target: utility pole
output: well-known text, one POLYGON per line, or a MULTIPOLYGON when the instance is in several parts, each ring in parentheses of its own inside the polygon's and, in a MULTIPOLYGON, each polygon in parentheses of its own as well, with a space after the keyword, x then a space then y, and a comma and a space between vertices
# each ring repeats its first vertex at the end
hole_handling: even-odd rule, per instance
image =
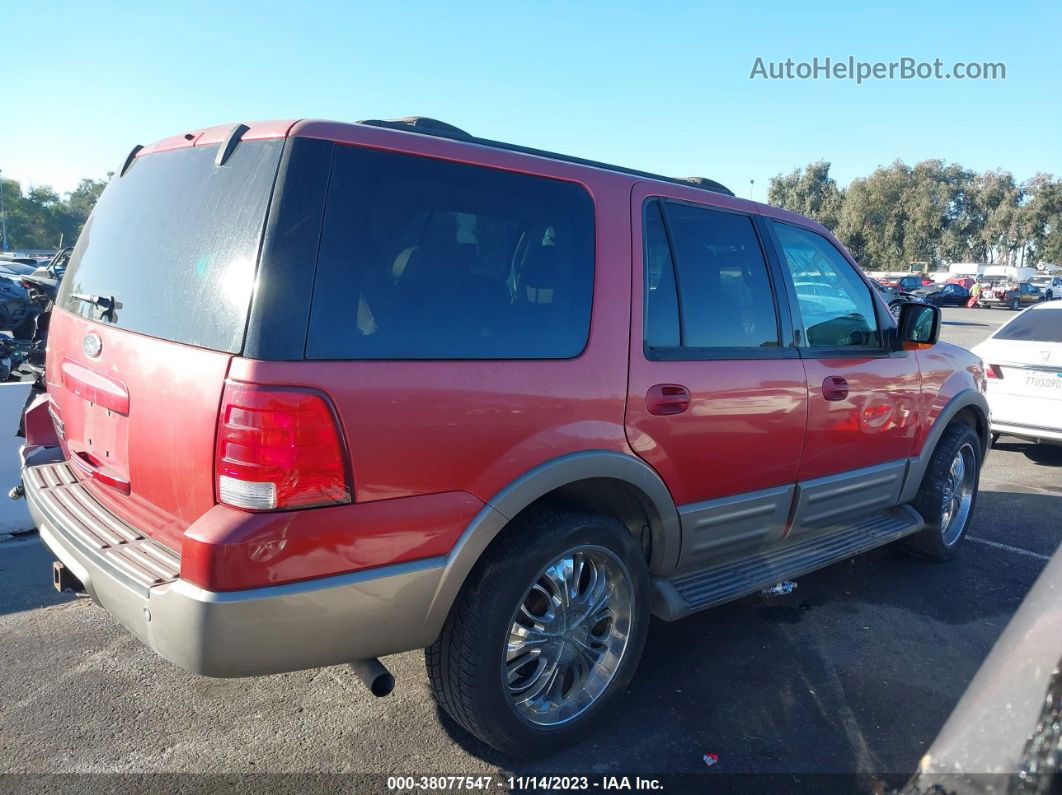
POLYGON ((3 192, 3 184, 2 173, 0 173, 0 246, 4 251, 8 250, 8 243, 6 223, 6 213, 4 205, 3 192))
POLYGON ((750 200, 755 200, 754 187, 755 180, 750 178, 750 200))

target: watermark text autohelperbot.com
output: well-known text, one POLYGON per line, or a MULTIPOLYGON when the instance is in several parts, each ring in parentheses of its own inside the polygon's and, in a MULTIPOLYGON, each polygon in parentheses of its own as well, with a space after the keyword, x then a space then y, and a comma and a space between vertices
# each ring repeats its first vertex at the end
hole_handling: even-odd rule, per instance
POLYGON ((810 60, 799 61, 789 58, 782 60, 767 60, 761 57, 755 59, 749 77, 754 80, 851 80, 859 84, 869 81, 882 80, 1006 80, 1006 64, 1001 62, 966 62, 958 61, 946 65, 939 57, 931 61, 921 61, 912 57, 902 57, 894 61, 862 61, 850 56, 844 59, 823 58, 815 57, 810 60))

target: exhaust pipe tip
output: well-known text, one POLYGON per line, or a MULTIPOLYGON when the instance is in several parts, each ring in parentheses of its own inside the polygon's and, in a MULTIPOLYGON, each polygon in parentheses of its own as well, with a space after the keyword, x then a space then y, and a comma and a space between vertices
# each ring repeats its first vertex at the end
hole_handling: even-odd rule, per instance
POLYGON ((393 691, 395 684, 395 678, 377 658, 373 658, 349 663, 352 669, 375 697, 385 697, 393 691))

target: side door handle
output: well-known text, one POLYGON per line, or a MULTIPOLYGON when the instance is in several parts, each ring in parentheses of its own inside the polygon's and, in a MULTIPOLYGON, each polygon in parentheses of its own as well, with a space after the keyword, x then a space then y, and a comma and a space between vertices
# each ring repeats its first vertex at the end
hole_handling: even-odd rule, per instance
POLYGON ((686 411, 690 404, 690 395, 688 390, 685 386, 674 384, 659 384, 651 387, 648 391, 646 397, 646 403, 647 409, 650 414, 661 416, 681 414, 686 411))
POLYGON ((822 392, 823 398, 827 401, 840 401, 846 399, 849 394, 849 385, 845 378, 838 376, 827 376, 822 383, 822 392))

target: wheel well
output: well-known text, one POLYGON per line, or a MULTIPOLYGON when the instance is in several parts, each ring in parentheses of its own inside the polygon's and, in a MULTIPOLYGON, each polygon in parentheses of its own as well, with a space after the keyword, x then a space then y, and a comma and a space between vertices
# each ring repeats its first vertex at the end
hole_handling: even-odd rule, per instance
POLYGON ((982 458, 987 451, 990 437, 987 418, 974 406, 967 406, 959 411, 953 420, 963 422, 976 430, 982 446, 982 458))
POLYGON ((639 542, 647 563, 651 562, 654 548, 654 537, 663 531, 662 522, 650 498, 634 485, 620 479, 602 477, 581 480, 566 484, 542 495, 523 509, 518 516, 545 503, 574 506, 616 518, 624 524, 639 542))

